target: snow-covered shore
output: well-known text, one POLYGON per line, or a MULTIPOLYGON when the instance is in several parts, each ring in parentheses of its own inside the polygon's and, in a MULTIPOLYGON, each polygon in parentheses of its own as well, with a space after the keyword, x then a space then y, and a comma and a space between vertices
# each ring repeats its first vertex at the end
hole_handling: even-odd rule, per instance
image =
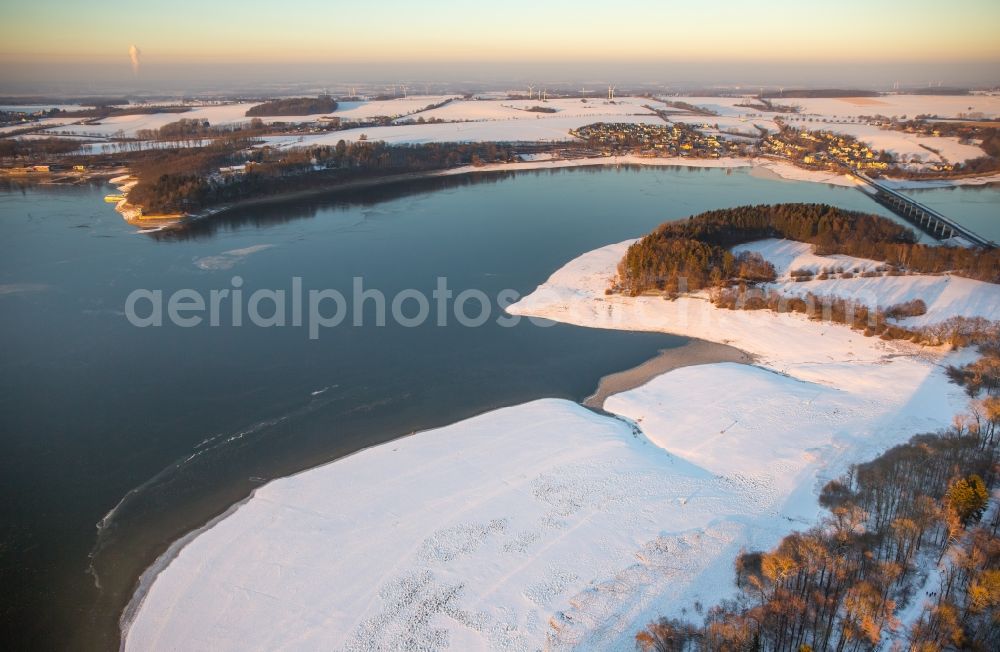
MULTIPOLYGON (((852 177, 834 173, 805 170, 788 163, 771 159, 745 159, 741 158, 707 159, 676 157, 662 157, 658 158, 625 155, 617 156, 568 159, 545 159, 527 160, 514 163, 499 163, 475 166, 470 165, 434 171, 406 173, 353 181, 331 186, 319 186, 313 189, 291 191, 286 194, 270 195, 219 205, 193 213, 168 217, 157 222, 157 229, 188 221, 203 219, 238 207, 275 202, 345 190, 349 190, 439 176, 500 172, 514 172, 599 166, 611 166, 636 165, 656 167, 727 168, 751 167, 753 173, 788 180, 809 181, 849 187, 859 186, 859 182, 852 177)), ((123 201, 116 208, 126 221, 141 226, 141 208, 123 201)), ((135 179, 126 175, 110 181, 119 184, 119 191, 126 194, 135 184, 135 179), (127 184, 121 185, 118 180, 128 180, 127 184)))
MULTIPOLYGON (((570 262, 509 311, 593 327, 673 332, 731 344, 756 356, 759 366, 721 363, 676 368, 642 386, 608 398, 604 409, 623 418, 600 415, 565 400, 542 400, 497 411, 398 440, 264 486, 231 513, 168 554, 164 569, 136 600, 124 641, 125 649, 398 649, 406 647, 520 650, 629 648, 635 631, 656 615, 691 615, 696 603, 708 606, 732 592, 732 563, 741 548, 769 547, 793 529, 807 527, 819 515, 815 496, 825 480, 916 433, 943 428, 966 406, 963 391, 947 382, 942 364, 970 358, 971 352, 951 353, 865 337, 845 327, 767 312, 720 311, 698 296, 669 301, 654 297, 604 296, 628 241, 589 252, 570 262)), ((758 246, 791 266, 808 254, 765 242, 758 246)), ((939 317, 965 308, 961 300, 935 306, 939 317)), ((970 296, 985 290, 978 286, 961 286, 970 296)))
MULTIPOLYGON (((593 166, 637 165, 655 167, 730 168, 751 168, 751 173, 769 178, 793 181, 805 181, 847 187, 864 187, 855 177, 836 172, 804 169, 789 162, 772 158, 728 158, 712 159, 677 157, 648 157, 632 155, 614 156, 568 159, 544 159, 526 160, 515 163, 501 163, 453 168, 434 174, 449 175, 482 172, 552 169, 593 166)), ((880 179, 882 183, 898 190, 1000 184, 1000 174, 931 180, 880 179)))
POLYGON ((529 160, 511 164, 501 163, 478 166, 464 166, 443 171, 437 174, 448 175, 484 172, 572 168, 577 167, 635 165, 656 167, 727 168, 752 168, 753 172, 771 178, 777 178, 794 181, 808 181, 848 187, 860 186, 856 179, 847 175, 830 172, 807 170, 786 162, 768 158, 724 158, 714 159, 675 157, 646 157, 634 155, 614 156, 567 159, 551 159, 529 160))

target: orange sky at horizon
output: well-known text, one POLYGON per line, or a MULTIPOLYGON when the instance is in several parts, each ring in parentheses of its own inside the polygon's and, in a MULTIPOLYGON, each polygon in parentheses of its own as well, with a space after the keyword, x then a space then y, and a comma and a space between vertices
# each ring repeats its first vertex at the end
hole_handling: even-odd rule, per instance
POLYGON ((31 62, 104 63, 127 60, 130 43, 140 46, 144 64, 210 63, 554 61, 757 61, 799 63, 826 62, 1000 61, 1000 42, 995 27, 1000 24, 1000 3, 956 0, 945 7, 924 0, 873 2, 846 0, 808 5, 779 0, 750 3, 719 0, 708 5, 686 2, 624 0, 614 3, 552 1, 544 4, 513 0, 486 8, 448 0, 418 4, 390 0, 372 4, 303 1, 280 4, 256 1, 208 3, 178 0, 160 8, 117 1, 102 4, 99 10, 80 3, 40 0, 7 8, 0 32, 0 61, 10 64, 31 62))

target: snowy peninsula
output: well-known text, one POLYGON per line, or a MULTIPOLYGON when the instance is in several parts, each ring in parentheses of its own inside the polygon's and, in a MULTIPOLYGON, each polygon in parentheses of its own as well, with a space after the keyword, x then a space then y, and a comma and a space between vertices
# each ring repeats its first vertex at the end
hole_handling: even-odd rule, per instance
MULTIPOLYGON (((756 365, 727 362, 677 368, 606 400, 602 413, 565 400, 546 399, 499 410, 375 447, 261 487, 249 499, 171 549, 146 575, 123 620, 124 649, 499 649, 631 649, 635 634, 653 618, 694 613, 734 594, 733 562, 743 549, 768 549, 793 530, 808 528, 821 514, 816 496, 828 480, 921 432, 943 429, 967 408, 968 396, 946 376, 945 365, 969 362, 976 353, 882 339, 798 314, 718 309, 700 292, 667 301, 663 297, 605 294, 632 240, 591 251, 569 262, 508 311, 589 327, 669 332, 727 344, 751 355, 756 365)), ((921 296, 928 309, 911 324, 927 325, 958 315, 1000 320, 1000 286, 946 274, 841 278, 795 283, 790 272, 810 267, 868 269, 874 262, 847 256, 818 256, 807 243, 771 239, 742 245, 775 265, 775 287, 875 300, 885 306, 921 296)))

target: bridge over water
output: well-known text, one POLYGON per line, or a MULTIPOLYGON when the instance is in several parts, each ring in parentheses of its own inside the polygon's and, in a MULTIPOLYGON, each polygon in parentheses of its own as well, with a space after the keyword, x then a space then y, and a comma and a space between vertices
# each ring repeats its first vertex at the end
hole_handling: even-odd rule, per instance
POLYGON ((997 244, 982 237, 935 210, 922 204, 907 196, 882 184, 861 172, 851 171, 854 176, 875 190, 874 199, 929 235, 939 240, 946 240, 957 237, 961 238, 976 246, 992 248, 997 244))

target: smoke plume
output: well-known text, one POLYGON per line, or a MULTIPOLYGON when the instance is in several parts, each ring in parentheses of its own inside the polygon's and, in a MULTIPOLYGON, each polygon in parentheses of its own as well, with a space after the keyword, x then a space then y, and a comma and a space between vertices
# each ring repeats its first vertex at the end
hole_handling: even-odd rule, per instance
POLYGON ((128 51, 134 75, 138 75, 140 67, 140 58, 141 52, 135 44, 131 44, 128 51))

